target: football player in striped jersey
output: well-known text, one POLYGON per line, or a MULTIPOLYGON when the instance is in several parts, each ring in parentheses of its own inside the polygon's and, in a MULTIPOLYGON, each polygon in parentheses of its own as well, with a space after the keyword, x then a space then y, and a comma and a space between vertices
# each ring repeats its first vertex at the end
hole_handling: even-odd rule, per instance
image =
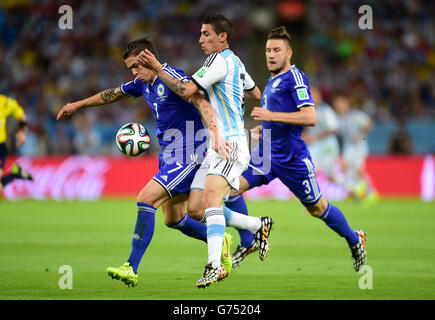
MULTIPOLYGON (((194 93, 203 92, 212 107, 219 130, 232 147, 230 159, 224 159, 210 148, 201 168, 198 172, 192 185, 192 191, 188 201, 196 204, 189 212, 197 210, 199 214, 207 224, 208 246, 208 262, 202 277, 196 283, 197 287, 202 288, 227 276, 221 264, 221 253, 224 231, 228 221, 225 216, 222 202, 232 189, 238 190, 239 186, 239 178, 249 165, 250 155, 244 128, 244 99, 259 99, 261 95, 260 91, 246 70, 245 66, 229 47, 230 40, 232 33, 232 24, 227 18, 221 15, 211 15, 206 17, 202 24, 199 42, 204 53, 208 56, 204 64, 191 78, 187 83, 167 76, 160 64, 152 53, 145 50, 139 54, 138 59, 143 65, 153 70, 168 87, 184 99, 189 99, 194 93), (196 194, 199 203, 190 200, 196 194)), ((264 260, 267 254, 269 246, 268 237, 273 220, 269 217, 262 217, 256 218, 235 212, 232 218, 242 223, 241 229, 247 230, 255 234, 256 242, 260 248, 260 259, 264 260)))

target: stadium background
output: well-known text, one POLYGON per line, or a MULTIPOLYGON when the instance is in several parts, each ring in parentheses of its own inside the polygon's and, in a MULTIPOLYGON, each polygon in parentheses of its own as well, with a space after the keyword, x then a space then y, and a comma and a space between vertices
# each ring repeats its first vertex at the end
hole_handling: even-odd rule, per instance
MULTIPOLYGON (((344 250, 342 240, 308 219, 300 206, 282 186, 277 184, 250 192, 249 199, 273 198, 283 202, 266 201, 248 205, 253 216, 269 211, 280 220, 275 237, 276 251, 269 264, 244 266, 244 273, 223 285, 230 294, 224 297, 213 287, 206 299, 264 299, 309 298, 382 299, 433 298, 434 235, 433 206, 435 176, 434 161, 435 145, 434 26, 433 15, 435 2, 428 0, 405 1, 287 0, 239 0, 229 6, 226 0, 200 1, 156 0, 108 1, 0 0, 0 92, 18 100, 28 115, 29 130, 27 143, 19 149, 14 148, 13 134, 17 124, 10 118, 8 147, 11 152, 6 171, 14 160, 34 174, 35 182, 14 181, 6 187, 0 203, 0 248, 1 254, 0 299, 93 299, 98 298, 201 299, 205 297, 189 289, 178 296, 179 291, 119 292, 117 284, 107 283, 101 271, 109 263, 116 263, 129 249, 128 238, 135 219, 133 198, 157 169, 155 139, 149 153, 137 159, 127 159, 117 151, 113 138, 120 125, 138 120, 153 134, 155 124, 144 99, 131 99, 77 113, 70 119, 56 122, 55 115, 64 104, 84 98, 132 79, 121 58, 123 47, 131 40, 147 34, 156 42, 161 59, 192 74, 205 60, 198 43, 201 20, 206 13, 219 12, 229 17, 235 26, 231 47, 241 58, 261 90, 268 77, 264 56, 265 37, 271 28, 285 24, 293 37, 294 54, 292 61, 306 73, 311 84, 320 86, 328 101, 337 92, 348 94, 353 104, 369 113, 376 124, 368 137, 370 154, 366 167, 381 196, 381 202, 368 209, 347 200, 340 205, 353 222, 365 226, 371 231, 369 241, 371 247, 369 263, 374 266, 377 277, 373 292, 358 290, 349 262, 343 259, 344 250), (73 265, 78 275, 78 283, 70 293, 58 291, 56 267, 65 263, 73 265), (365 3, 373 8, 373 30, 358 29, 358 8, 365 3), (61 30, 58 25, 59 6, 69 4, 73 10, 73 30, 61 30), (268 270, 270 290, 257 291, 258 281, 268 270), (8 201, 23 198, 65 200, 105 200, 95 201, 8 201), (112 200, 119 197, 128 199, 125 203, 112 200), (327 269, 315 259, 324 259, 327 269), (418 199, 402 202, 403 198, 418 199), (20 266, 17 272, 11 265, 20 266)), ((144 271, 149 272, 148 288, 189 286, 197 275, 193 270, 173 280, 173 265, 182 270, 191 264, 201 265, 204 257, 192 242, 157 222, 155 236, 144 271), (193 252, 187 262, 177 255, 177 249, 169 246, 172 238, 193 252)), ((328 199, 341 200, 347 195, 337 186, 331 185, 319 175, 321 186, 328 199)), ((253 105, 247 103, 245 117, 248 130, 257 124, 248 116, 253 105)))
MULTIPOLYGON (((36 183, 52 179, 42 165, 54 155, 59 160, 52 165, 62 166, 63 160, 59 156, 75 155, 106 156, 111 167, 112 157, 121 157, 114 143, 114 136, 119 126, 132 121, 141 121, 153 136, 155 124, 144 99, 131 99, 80 113, 66 121, 55 121, 55 115, 64 104, 82 99, 107 88, 115 87, 133 78, 121 59, 122 49, 131 40, 146 35, 156 42, 161 60, 183 69, 188 74, 194 73, 204 60, 203 54, 197 44, 202 17, 208 12, 222 12, 234 22, 234 33, 230 46, 242 59, 260 88, 264 88, 268 75, 264 61, 264 40, 269 30, 277 25, 286 25, 293 38, 294 53, 292 62, 304 70, 312 84, 320 87, 328 102, 334 93, 344 93, 350 97, 353 105, 369 113, 376 124, 368 137, 371 157, 368 162, 368 170, 381 195, 433 198, 434 164, 431 156, 435 151, 434 67, 435 63, 434 38, 434 23, 430 13, 434 6, 433 1, 354 1, 324 0, 305 2, 293 0, 281 1, 252 1, 242 0, 228 7, 225 1, 130 1, 126 4, 118 1, 21 1, 2 0, 0 8, 0 57, 1 65, 0 92, 16 98, 25 109, 29 120, 28 142, 16 151, 13 139, 7 140, 10 152, 22 158, 18 160, 36 175, 36 183), (361 30, 358 26, 358 7, 367 3, 373 7, 373 30, 361 30), (73 29, 59 29, 59 6, 69 4, 73 10, 73 29), (393 172, 402 171, 400 176, 393 172)), ((7 198, 40 197, 29 190, 29 184, 17 181, 5 189, 7 198)), ((143 174, 127 189, 118 189, 120 195, 134 195, 149 175, 143 174)), ((319 178, 328 197, 341 199, 344 191, 319 178)), ((274 197, 292 197, 283 187, 278 190, 265 193, 274 197)), ((248 116, 253 105, 248 103, 245 115, 248 130, 257 124, 248 116)), ((159 152, 154 138, 150 156, 159 152)), ((16 127, 12 119, 9 126, 9 138, 16 127)), ((114 196, 117 192, 108 194, 103 191, 102 195, 114 196)), ((82 170, 78 160, 76 171, 82 170)), ((149 164, 151 173, 156 166, 149 164)), ((126 176, 121 170, 118 176, 126 176)))

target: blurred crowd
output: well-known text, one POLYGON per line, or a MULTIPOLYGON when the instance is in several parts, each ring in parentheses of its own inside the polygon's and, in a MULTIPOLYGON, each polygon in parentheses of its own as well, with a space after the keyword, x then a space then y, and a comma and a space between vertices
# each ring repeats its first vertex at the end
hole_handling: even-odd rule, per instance
MULTIPOLYGON (((59 7, 66 3, 56 0, 34 1, 13 1, 1 0, 0 5, 0 56, 1 66, 0 91, 18 100, 28 115, 30 141, 19 152, 34 155, 81 153, 90 154, 117 154, 114 138, 117 129, 124 124, 133 121, 139 121, 145 124, 151 134, 154 130, 155 124, 144 99, 130 99, 111 105, 80 112, 68 121, 56 121, 55 117, 60 108, 67 103, 83 99, 108 88, 116 87, 125 82, 132 80, 132 73, 125 67, 122 57, 123 48, 131 41, 146 35, 155 41, 161 61, 185 70, 186 74, 194 73, 205 60, 198 42, 202 20, 206 14, 220 11, 232 20, 236 31, 233 36, 234 48, 242 58, 247 55, 246 44, 251 29, 243 15, 250 10, 251 1, 241 0, 228 6, 225 0, 201 1, 143 0, 121 1, 67 1, 73 10, 73 30, 62 30, 58 24, 60 16, 59 7)), ((155 143, 152 148, 157 151, 155 143)))
POLYGON ((394 0, 373 1, 319 0, 310 2, 308 14, 310 53, 304 67, 312 83, 318 84, 326 96, 341 93, 346 94, 352 99, 353 105, 362 108, 378 121, 389 121, 394 120, 400 123, 408 119, 418 117, 424 118, 435 117, 435 49, 434 45, 435 29, 433 13, 435 12, 435 2, 431 0, 400 1, 394 0), (358 22, 366 22, 363 16, 364 12, 359 13, 356 9, 363 5, 370 5, 373 13, 372 25, 373 29, 360 29, 358 22))
MULTIPOLYGON (((231 47, 243 61, 250 59, 251 42, 260 41, 264 47, 264 37, 256 37, 255 28, 262 25, 266 27, 271 25, 260 21, 268 18, 267 12, 279 15, 277 1, 258 1, 240 0, 229 4, 226 0, 195 1, 191 0, 69 1, 47 0, 0 0, 0 92, 15 98, 27 111, 29 126, 29 142, 18 151, 23 154, 35 155, 83 153, 88 154, 120 154, 115 150, 114 136, 118 128, 127 122, 140 121, 152 132, 155 126, 151 113, 144 99, 127 99, 109 106, 99 107, 79 113, 69 120, 56 121, 55 117, 59 109, 67 103, 79 100, 132 79, 131 73, 126 69, 121 56, 127 42, 145 35, 150 36, 156 43, 161 61, 185 70, 186 74, 191 74, 198 69, 205 59, 198 43, 202 18, 209 13, 222 13, 233 21, 234 29, 231 47), (59 6, 67 4, 73 8, 73 30, 63 30, 59 26, 59 6)), ((308 35, 302 68, 312 83, 319 86, 327 98, 336 92, 347 93, 354 104, 366 110, 375 119, 386 120, 422 116, 434 116, 434 69, 435 62, 433 12, 434 2, 429 0, 407 1, 363 1, 373 7, 373 30, 358 29, 357 1, 333 0, 318 0, 307 3, 307 20, 308 35)), ((159 150, 154 143, 152 151, 159 150)))

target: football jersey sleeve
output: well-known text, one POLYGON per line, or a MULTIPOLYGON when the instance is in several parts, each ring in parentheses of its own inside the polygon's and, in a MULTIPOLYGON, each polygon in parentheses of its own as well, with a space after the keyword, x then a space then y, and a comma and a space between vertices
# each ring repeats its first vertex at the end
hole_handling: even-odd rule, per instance
POLYGON ((254 89, 256 85, 251 76, 246 72, 245 73, 244 90, 246 91, 250 91, 254 89))
POLYGON ((140 80, 137 78, 136 77, 133 81, 127 82, 121 85, 121 91, 126 94, 131 96, 136 97, 142 96, 142 92, 140 84, 140 80))
POLYGON ((24 111, 22 108, 15 99, 9 98, 7 101, 7 109, 11 110, 10 111, 10 115, 14 118, 18 120, 24 115, 24 111))
POLYGON ((163 66, 163 70, 170 76, 183 82, 188 82, 189 79, 185 74, 183 70, 168 66, 169 65, 165 64, 163 66))
POLYGON ((292 72, 294 82, 292 83, 291 94, 297 108, 307 105, 314 106, 314 102, 312 98, 307 78, 304 74, 300 72, 296 69, 289 70, 292 72))
POLYGON ((208 57, 206 61, 202 67, 191 77, 192 81, 201 89, 204 91, 211 87, 215 83, 219 81, 224 78, 228 71, 227 69, 227 65, 223 56, 217 53, 214 53, 208 57))

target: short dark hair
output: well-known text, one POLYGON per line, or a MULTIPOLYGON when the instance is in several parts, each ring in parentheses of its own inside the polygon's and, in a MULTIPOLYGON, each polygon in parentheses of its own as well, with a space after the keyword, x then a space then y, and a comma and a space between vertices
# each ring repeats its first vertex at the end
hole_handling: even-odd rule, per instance
POLYGON ((157 51, 152 41, 147 38, 148 37, 142 37, 144 38, 137 39, 129 43, 124 50, 123 55, 123 59, 125 60, 131 56, 135 56, 139 54, 143 50, 147 49, 155 55, 158 60, 158 56, 157 51))
POLYGON ((217 14, 213 15, 209 15, 204 19, 203 23, 212 25, 212 26, 214 30, 218 35, 224 32, 227 34, 227 42, 229 42, 232 34, 233 29, 232 26, 231 22, 224 16, 220 14, 217 14))
POLYGON ((286 26, 282 26, 272 29, 268 35, 267 39, 279 39, 286 40, 288 43, 290 48, 292 48, 291 45, 291 37, 289 33, 287 31, 285 27, 286 26))

